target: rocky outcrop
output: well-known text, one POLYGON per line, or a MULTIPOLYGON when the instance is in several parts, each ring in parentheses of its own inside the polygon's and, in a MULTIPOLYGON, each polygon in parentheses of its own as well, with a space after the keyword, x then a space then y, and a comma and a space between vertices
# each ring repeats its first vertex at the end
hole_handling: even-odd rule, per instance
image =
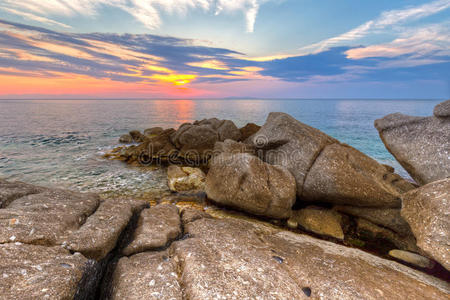
POLYGON ((308 207, 298 211, 294 211, 289 221, 294 222, 304 230, 312 232, 316 234, 335 238, 340 240, 344 240, 344 233, 341 226, 342 220, 342 216, 337 212, 332 210, 322 209, 318 207, 308 207))
POLYGON ((417 240, 417 246, 419 247, 429 255, 444 266, 448 270, 450 270, 450 205, 449 200, 450 182, 450 178, 448 178, 428 184, 418 189, 408 192, 402 196, 402 206, 401 215, 409 224, 417 240))
POLYGON ((412 235, 412 232, 407 222, 402 218, 400 213, 400 209, 384 208, 369 208, 365 207, 345 206, 335 206, 334 209, 340 212, 356 217, 360 217, 380 226, 388 228, 400 235, 405 236, 412 235))
POLYGON ((375 121, 375 126, 379 132, 381 138, 386 147, 417 183, 423 185, 437 180, 446 178, 450 176, 450 158, 449 154, 450 144, 450 100, 440 104, 435 107, 434 116, 428 117, 415 117, 404 115, 400 113, 391 114, 375 121))
POLYGON ((296 187, 294 178, 286 168, 279 166, 275 166, 265 163, 255 156, 245 153, 231 154, 223 153, 214 157, 210 163, 210 169, 207 175, 205 190, 208 198, 220 204, 240 209, 253 214, 275 218, 288 218, 291 212, 291 208, 295 201, 295 197, 296 187))
POLYGON ((188 192, 186 191, 195 192, 199 192, 204 191, 206 176, 202 170, 198 168, 177 166, 178 165, 170 165, 167 170, 168 180, 168 185, 170 190, 176 192, 188 192))
POLYGON ((149 139, 148 138, 148 137, 143 134, 140 131, 136 130, 132 130, 134 131, 130 131, 129 134, 132 138, 134 142, 139 143, 141 143, 149 139))
POLYGON ((132 254, 165 247, 173 240, 181 234, 181 223, 178 208, 171 204, 159 204, 149 209, 145 209, 140 215, 135 233, 131 242, 123 251, 124 254, 128 256, 132 254))
POLYGON ((297 196, 302 200, 306 201, 325 202, 337 204, 348 204, 356 206, 379 207, 400 207, 400 194, 415 187, 393 173, 392 168, 387 168, 350 146, 342 144, 335 139, 318 130, 300 122, 285 113, 270 113, 266 122, 262 127, 252 138, 252 144, 263 152, 263 161, 272 164, 279 164, 285 166, 295 176, 297 187, 297 196))
POLYGON ((129 134, 123 134, 125 135, 121 135, 119 139, 119 143, 129 144, 133 142, 133 139, 131 135, 129 134))
POLYGON ((144 135, 148 137, 153 137, 158 135, 162 133, 165 130, 161 127, 153 127, 144 130, 144 135))
POLYGON ((29 184, 17 181, 15 182, 11 182, 1 179, 0 180, 0 208, 4 208, 8 206, 14 200, 24 196, 32 194, 36 194, 44 191, 46 188, 39 187, 29 184))

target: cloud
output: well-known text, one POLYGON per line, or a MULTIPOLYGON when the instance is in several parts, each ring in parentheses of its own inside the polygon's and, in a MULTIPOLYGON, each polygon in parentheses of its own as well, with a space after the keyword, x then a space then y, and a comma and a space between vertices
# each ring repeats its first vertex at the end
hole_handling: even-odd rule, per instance
POLYGON ((161 12, 182 16, 186 15, 189 11, 197 9, 206 12, 212 11, 216 14, 242 12, 245 16, 247 32, 253 32, 257 15, 261 4, 271 0, 144 0, 65 0, 54 0, 50 1, 34 0, 3 0, 1 4, 0 9, 7 11, 13 14, 32 19, 45 24, 62 26, 68 28, 65 24, 51 20, 48 16, 72 17, 78 15, 94 17, 99 14, 102 7, 115 7, 125 11, 131 15, 140 22, 150 29, 155 29, 162 25, 161 12))
POLYGON ((347 32, 335 37, 330 38, 314 44, 305 47, 301 49, 304 52, 320 52, 328 48, 344 44, 350 44, 348 43, 362 38, 368 35, 392 26, 394 25, 416 20, 433 15, 449 8, 450 8, 450 1, 446 0, 436 0, 429 3, 418 6, 410 7, 404 9, 387 11, 383 12, 378 18, 369 21, 347 32))

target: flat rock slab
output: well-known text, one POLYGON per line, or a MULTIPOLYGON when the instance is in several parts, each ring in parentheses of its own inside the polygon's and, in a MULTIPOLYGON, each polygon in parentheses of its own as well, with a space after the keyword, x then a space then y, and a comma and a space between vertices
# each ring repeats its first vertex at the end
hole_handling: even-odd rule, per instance
POLYGON ((184 228, 190 238, 172 243, 173 254, 179 259, 180 283, 187 299, 255 299, 259 298, 276 299, 429 299, 447 299, 450 291, 448 284, 433 277, 424 274, 392 261, 383 259, 353 248, 349 248, 303 235, 278 230, 263 225, 235 219, 215 219, 204 218, 188 223, 184 228))
POLYGON ((401 214, 409 224, 417 240, 417 246, 441 264, 448 270, 450 270, 450 197, 450 178, 446 178, 426 185, 420 188, 404 194, 402 198, 403 204, 401 214))
POLYGON ((45 188, 39 187, 29 184, 17 181, 15 182, 11 182, 1 179, 0 180, 0 208, 4 208, 8 206, 14 200, 27 195, 39 193, 45 190, 45 188))
POLYGON ((72 254, 67 250, 60 247, 49 247, 16 243, 0 244, 0 299, 73 299, 79 287, 79 283, 85 271, 87 260, 84 256, 79 253, 72 254))
POLYGON ((137 227, 132 241, 123 251, 124 255, 130 255, 149 250, 161 248, 166 246, 181 234, 181 222, 178 209, 175 205, 162 203, 148 209, 143 210, 139 218, 137 227))
POLYGON ((138 300, 143 299, 163 299, 182 300, 182 291, 178 282, 177 265, 173 258, 169 257, 167 251, 160 252, 149 252, 141 253, 128 257, 124 257, 120 259, 113 275, 112 284, 113 287, 111 292, 110 299, 134 299, 138 300))

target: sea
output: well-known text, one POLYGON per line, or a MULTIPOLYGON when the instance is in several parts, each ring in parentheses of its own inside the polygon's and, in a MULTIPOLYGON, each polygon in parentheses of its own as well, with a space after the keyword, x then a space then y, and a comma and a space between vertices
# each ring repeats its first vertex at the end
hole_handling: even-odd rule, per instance
POLYGON ((121 135, 135 129, 142 131, 147 128, 158 126, 165 128, 176 128, 182 123, 214 117, 233 120, 238 127, 250 122, 263 125, 270 111, 285 112, 302 122, 319 129, 337 139, 354 147, 380 162, 393 166, 400 175, 409 178, 406 172, 386 149, 373 125, 375 120, 389 114, 398 112, 416 116, 432 116, 433 107, 442 100, 336 99, 247 99, 153 100, 0 100, 0 178, 23 181, 44 186, 64 188, 81 191, 104 192, 108 191, 126 195, 142 194, 166 187, 165 171, 159 168, 142 168, 129 166, 122 162, 104 159, 103 155, 118 145, 118 140, 121 135))

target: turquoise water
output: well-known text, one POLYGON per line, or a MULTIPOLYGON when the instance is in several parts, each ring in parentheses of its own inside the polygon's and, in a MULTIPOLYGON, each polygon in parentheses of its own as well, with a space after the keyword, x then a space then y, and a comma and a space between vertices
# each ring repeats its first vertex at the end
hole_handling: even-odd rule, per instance
POLYGON ((251 121, 262 125, 270 111, 286 112, 303 122, 317 128, 365 153, 379 161, 393 166, 403 177, 407 175, 385 148, 373 126, 374 120, 390 113, 399 112, 407 114, 424 116, 431 115, 433 108, 439 101, 427 100, 255 100, 32 100, 0 100, 0 177, 48 186, 56 186, 86 191, 102 191, 106 190, 136 192, 165 186, 165 176, 163 170, 145 171, 127 166, 121 162, 104 160, 101 156, 108 150, 116 146, 120 135, 134 129, 143 130, 152 126, 175 127, 183 123, 210 117, 215 117, 232 120, 240 127, 251 121))

